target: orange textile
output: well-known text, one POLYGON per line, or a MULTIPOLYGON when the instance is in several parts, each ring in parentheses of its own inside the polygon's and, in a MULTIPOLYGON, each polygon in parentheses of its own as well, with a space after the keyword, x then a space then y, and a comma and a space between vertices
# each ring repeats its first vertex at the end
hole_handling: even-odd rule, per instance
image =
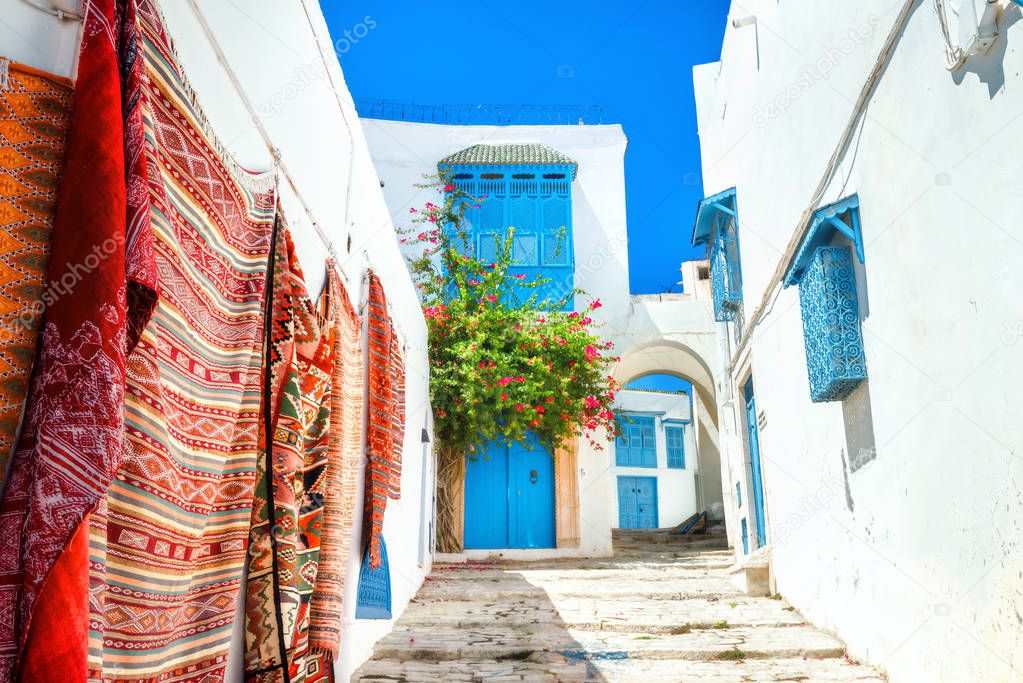
POLYGON ((61 176, 70 117, 72 88, 70 81, 0 58, 0 479, 5 471, 19 429, 31 368, 34 360, 44 305, 48 297, 59 296, 66 283, 56 283, 44 289, 47 271, 57 192, 61 176))

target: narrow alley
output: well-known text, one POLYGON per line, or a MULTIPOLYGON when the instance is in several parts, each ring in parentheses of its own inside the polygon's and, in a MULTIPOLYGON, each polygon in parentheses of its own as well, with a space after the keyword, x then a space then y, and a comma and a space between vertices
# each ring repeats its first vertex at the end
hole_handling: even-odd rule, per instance
POLYGON ((664 681, 722 683, 754 681, 883 682, 881 675, 846 658, 844 644, 806 624, 801 615, 781 599, 746 597, 728 578, 732 554, 725 549, 724 538, 713 536, 685 543, 661 532, 616 532, 614 558, 533 562, 478 562, 437 565, 390 635, 378 642, 373 656, 352 678, 357 681, 664 681))

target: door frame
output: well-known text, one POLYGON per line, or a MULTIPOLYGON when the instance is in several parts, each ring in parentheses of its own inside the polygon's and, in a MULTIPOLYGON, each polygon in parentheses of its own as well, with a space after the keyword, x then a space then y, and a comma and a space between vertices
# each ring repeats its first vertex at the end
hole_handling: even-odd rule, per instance
POLYGON ((767 546, 767 526, 765 493, 763 483, 763 470, 755 388, 751 373, 743 384, 742 401, 745 428, 744 433, 744 446, 748 459, 744 457, 748 484, 747 500, 752 503, 754 534, 757 548, 767 546))

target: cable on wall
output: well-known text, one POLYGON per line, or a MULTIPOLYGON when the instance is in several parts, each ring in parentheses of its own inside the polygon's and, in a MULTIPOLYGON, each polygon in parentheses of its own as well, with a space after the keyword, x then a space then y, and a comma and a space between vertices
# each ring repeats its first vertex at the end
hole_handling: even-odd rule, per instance
POLYGON ((351 232, 349 208, 351 204, 351 194, 353 183, 355 144, 351 126, 349 122, 341 96, 325 53, 312 19, 312 15, 307 4, 307 0, 300 0, 315 43, 317 47, 332 90, 338 105, 341 116, 345 124, 345 128, 349 141, 349 156, 348 173, 346 185, 345 210, 345 230, 351 232))
POLYGON ((189 4, 199 24, 247 111, 250 120, 255 126, 272 156, 277 172, 282 175, 299 201, 310 220, 318 236, 326 247, 331 258, 337 260, 337 255, 333 242, 319 224, 309 204, 298 188, 282 157, 279 149, 275 147, 252 102, 245 91, 236 73, 228 61, 224 52, 211 27, 199 7, 197 0, 189 0, 189 4))
POLYGON ((59 7, 51 3, 47 3, 36 0, 22 0, 22 2, 38 10, 54 16, 62 21, 68 21, 83 22, 83 16, 77 12, 59 7))
POLYGON ((887 66, 915 8, 918 0, 906 0, 888 35, 862 88, 846 126, 807 207, 803 212, 783 255, 778 263, 765 291, 751 318, 746 332, 737 347, 729 363, 729 373, 733 372, 748 344, 754 330, 764 319, 765 313, 781 292, 783 278, 793 257, 805 238, 813 215, 818 208, 850 145, 860 121, 865 113, 867 103, 872 96, 887 66))

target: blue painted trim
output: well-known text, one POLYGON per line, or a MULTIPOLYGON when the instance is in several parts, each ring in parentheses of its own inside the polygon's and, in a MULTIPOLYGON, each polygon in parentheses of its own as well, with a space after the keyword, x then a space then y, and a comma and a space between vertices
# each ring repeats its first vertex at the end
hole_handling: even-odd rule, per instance
POLYGON ((752 377, 750 377, 745 385, 744 394, 746 405, 747 436, 750 455, 751 476, 753 489, 752 493, 757 539, 757 547, 763 547, 766 543, 766 519, 759 439, 759 426, 757 422, 755 395, 752 377))
POLYGON ((846 198, 821 208, 814 213, 807 233, 789 265, 784 280, 784 286, 788 287, 799 283, 818 248, 829 244, 837 231, 851 241, 861 264, 865 262, 865 254, 860 222, 858 194, 854 194, 846 198))
POLYGON ((699 202, 691 242, 694 247, 705 243, 711 236, 714 226, 714 219, 719 212, 732 216, 736 216, 736 188, 734 187, 707 197, 699 202))
POLYGON ((663 418, 661 422, 664 426, 677 425, 692 425, 693 423, 692 419, 672 418, 663 418))

